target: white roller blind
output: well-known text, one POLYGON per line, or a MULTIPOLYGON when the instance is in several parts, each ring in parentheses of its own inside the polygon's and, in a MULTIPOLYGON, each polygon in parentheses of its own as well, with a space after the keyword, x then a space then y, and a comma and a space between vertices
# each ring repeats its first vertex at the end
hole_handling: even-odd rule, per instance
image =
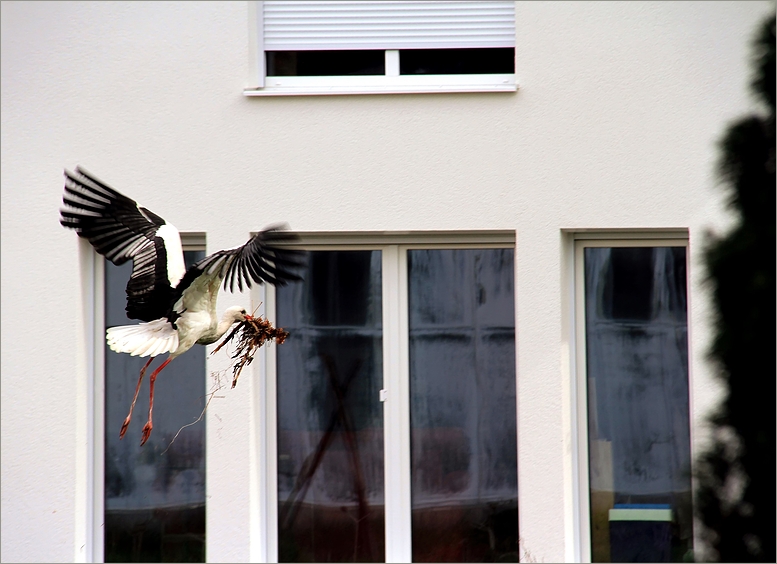
POLYGON ((383 1, 267 0, 262 3, 261 12, 264 50, 268 51, 445 48, 515 47, 515 24, 514 1, 383 1))

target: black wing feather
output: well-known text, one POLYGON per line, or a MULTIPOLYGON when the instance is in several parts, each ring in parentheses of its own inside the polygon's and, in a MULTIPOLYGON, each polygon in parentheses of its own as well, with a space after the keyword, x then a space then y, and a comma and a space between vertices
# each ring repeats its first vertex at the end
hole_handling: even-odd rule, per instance
POLYGON ((280 227, 275 226, 258 233, 240 248, 229 251, 221 251, 225 253, 232 253, 234 260, 226 261, 225 265, 230 276, 230 283, 228 288, 225 280, 224 288, 234 292, 234 278, 238 280, 238 285, 241 290, 243 281, 250 288, 251 281, 258 283, 268 282, 277 286, 282 286, 290 281, 302 279, 297 271, 304 263, 304 252, 290 249, 282 245, 296 242, 296 236, 280 227), (281 268, 277 267, 278 258, 290 268, 281 268))
POLYGON ((63 202, 66 207, 60 210, 60 223, 65 227, 75 230, 79 236, 88 239, 97 252, 118 266, 133 259, 133 271, 126 288, 127 298, 126 312, 129 318, 150 321, 164 317, 171 305, 174 293, 168 278, 167 267, 167 252, 162 238, 156 236, 157 229, 166 223, 164 219, 144 208, 139 208, 135 201, 118 192, 83 169, 77 166, 75 173, 65 170, 66 181, 63 202))
MULTIPOLYGON (((289 282, 302 279, 298 271, 304 265, 306 252, 290 249, 284 246, 296 241, 298 237, 283 226, 272 226, 253 236, 247 243, 240 247, 219 251, 208 256, 191 266, 176 287, 173 302, 177 302, 187 288, 202 274, 215 275, 222 279, 224 289, 234 292, 235 281, 241 292, 244 286, 251 288, 251 282, 260 284, 266 282, 278 286, 282 286, 289 282)), ((175 312, 169 311, 168 318, 176 316, 175 312)))

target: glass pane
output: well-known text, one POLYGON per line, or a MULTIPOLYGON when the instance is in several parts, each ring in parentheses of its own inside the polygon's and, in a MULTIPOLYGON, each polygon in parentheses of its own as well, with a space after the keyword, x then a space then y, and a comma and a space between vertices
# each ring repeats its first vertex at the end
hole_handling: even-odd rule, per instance
POLYGON ((508 74, 515 73, 514 48, 472 48, 468 49, 409 49, 400 51, 400 75, 427 74, 490 74, 503 73, 508 74))
POLYGON ((337 50, 333 51, 266 51, 267 76, 337 76, 360 75, 385 75, 385 52, 381 50, 337 50))
POLYGON ((286 342, 278 348, 278 436, 279 562, 380 562, 384 560, 384 507, 383 412, 379 397, 382 381, 382 336, 381 253, 377 251, 324 251, 310 253, 309 269, 303 281, 277 290, 277 324, 291 333, 286 342))
POLYGON ((514 298, 513 249, 463 250, 408 250, 411 420, 412 556, 415 562, 459 562, 518 561, 518 541, 514 298))
MULTIPOLYGON (((155 387, 153 431, 147 443, 140 447, 141 431, 147 420, 150 374, 164 359, 158 359, 147 369, 128 430, 123 440, 119 440, 119 432, 130 407, 141 368, 148 359, 113 352, 105 347, 105 562, 205 562, 205 421, 184 428, 173 442, 173 437, 183 426, 196 421, 204 409, 206 391, 205 348, 197 346, 172 362, 159 375, 155 387)), ((125 288, 131 272, 131 263, 116 267, 106 262, 105 271, 105 327, 136 323, 125 316, 126 297, 125 288)), ((204 257, 204 251, 184 252, 187 266, 204 257)))
POLYGON ((692 558, 692 523, 687 341, 686 251, 684 247, 585 248, 585 311, 587 367, 592 561, 597 562, 670 562, 692 558))

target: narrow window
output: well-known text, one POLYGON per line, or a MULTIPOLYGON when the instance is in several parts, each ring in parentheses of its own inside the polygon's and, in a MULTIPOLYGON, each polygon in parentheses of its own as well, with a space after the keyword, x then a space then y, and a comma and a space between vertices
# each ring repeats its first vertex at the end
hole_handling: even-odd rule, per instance
POLYGON ((412 522, 412 557, 415 562, 475 562, 518 561, 517 471, 513 249, 460 249, 456 250, 408 250, 412 522))
MULTIPOLYGON (((205 423, 201 422, 186 428, 173 440, 182 427, 197 420, 204 408, 206 391, 205 348, 197 346, 178 358, 160 375, 155 388, 154 430, 146 444, 140 447, 141 430, 147 420, 148 398, 148 375, 163 359, 158 359, 152 364, 141 387, 131 423, 123 440, 119 440, 119 432, 131 404, 140 370, 148 359, 113 352, 105 346, 105 497, 104 554, 105 562, 205 562, 205 423)), ((118 267, 105 263, 105 327, 134 323, 125 316, 125 287, 131 273, 131 263, 118 267)), ((185 251, 186 266, 204 257, 204 251, 185 251)))
POLYGON ((584 291, 590 497, 591 556, 593 562, 682 561, 692 555, 692 516, 688 373, 686 246, 584 247, 584 291))
POLYGON ((382 353, 381 251, 317 251, 310 253, 309 269, 302 282, 277 289, 277 324, 290 332, 290 337, 277 351, 278 483, 278 559, 282 562, 381 562, 385 560, 383 409, 378 397, 383 378, 382 353))

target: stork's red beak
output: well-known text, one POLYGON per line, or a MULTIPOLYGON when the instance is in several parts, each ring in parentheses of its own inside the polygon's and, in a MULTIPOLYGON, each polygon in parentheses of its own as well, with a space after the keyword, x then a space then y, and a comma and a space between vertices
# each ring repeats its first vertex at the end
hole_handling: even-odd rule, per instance
POLYGON ((251 315, 247 314, 246 313, 245 318, 247 321, 251 321, 255 318, 251 315))

